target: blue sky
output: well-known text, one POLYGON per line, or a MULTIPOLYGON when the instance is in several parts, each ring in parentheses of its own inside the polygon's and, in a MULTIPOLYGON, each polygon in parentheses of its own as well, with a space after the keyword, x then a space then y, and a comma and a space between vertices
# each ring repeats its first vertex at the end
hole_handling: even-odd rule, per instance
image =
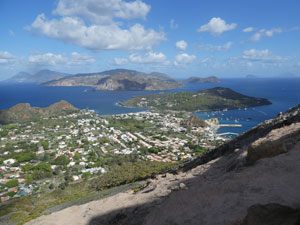
POLYGON ((0 0, 0 7, 0 80, 7 79, 20 71, 35 72, 42 69, 48 69, 70 73, 96 72, 116 68, 122 68, 133 69, 145 72, 157 71, 166 73, 175 78, 181 78, 192 76, 243 77, 250 73, 260 77, 267 76, 300 76, 300 0, 259 0, 212 0, 208 1, 190 0, 75 0, 58 0, 54 1, 46 0, 0 0))

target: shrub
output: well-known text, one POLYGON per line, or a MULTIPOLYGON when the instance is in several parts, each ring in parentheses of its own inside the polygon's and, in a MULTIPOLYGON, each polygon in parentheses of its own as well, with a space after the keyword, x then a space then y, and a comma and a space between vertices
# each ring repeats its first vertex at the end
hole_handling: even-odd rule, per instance
POLYGON ((4 185, 8 188, 10 188, 18 186, 19 183, 18 180, 14 179, 9 181, 4 185))

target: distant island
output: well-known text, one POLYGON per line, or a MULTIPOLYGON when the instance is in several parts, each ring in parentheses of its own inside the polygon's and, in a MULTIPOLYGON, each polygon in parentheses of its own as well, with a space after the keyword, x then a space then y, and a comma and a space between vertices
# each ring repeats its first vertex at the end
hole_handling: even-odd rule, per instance
POLYGON ((23 71, 18 73, 14 76, 2 82, 7 83, 26 83, 41 84, 50 81, 52 81, 60 79, 64 77, 70 76, 70 74, 62 73, 54 71, 48 70, 41 70, 33 74, 28 73, 23 71))
POLYGON ((128 107, 144 107, 156 110, 162 111, 166 110, 177 111, 185 111, 189 112, 233 109, 258 106, 267 105, 271 104, 271 102, 264 98, 259 98, 247 96, 234 91, 228 88, 220 87, 213 88, 194 92, 185 92, 165 93, 146 95, 140 96, 136 96, 124 102, 120 102, 121 105, 128 107))
POLYGON ((56 80, 48 82, 41 84, 47 86, 90 86, 97 90, 121 91, 126 90, 126 91, 159 90, 167 90, 182 87, 182 84, 179 83, 165 74, 160 73, 156 72, 149 73, 149 74, 132 70, 120 69, 114 69, 116 70, 111 70, 97 73, 81 74, 66 77, 56 80))
POLYGON ((48 107, 44 108, 36 107, 31 107, 29 103, 21 103, 14 106, 8 109, 2 110, 0 112, 0 124, 19 123, 30 121, 37 121, 45 117, 56 116, 62 116, 71 113, 80 111, 72 105, 66 101, 63 100, 61 101, 53 104, 48 107))
POLYGON ((182 81, 184 83, 220 83, 221 81, 220 79, 215 76, 203 77, 198 77, 195 76, 191 77, 182 81))
POLYGON ((257 79, 258 77, 257 76, 252 74, 249 74, 245 76, 245 78, 250 79, 257 79))
POLYGON ((121 69, 107 70, 107 71, 91 73, 82 73, 73 75, 45 69, 32 74, 27 72, 19 72, 14 76, 6 80, 1 82, 6 84, 11 83, 29 84, 29 83, 46 86, 87 86, 92 87, 96 90, 123 91, 142 91, 165 90, 169 90, 183 87, 184 84, 193 83, 219 83, 222 81, 215 76, 203 77, 198 77, 194 76, 184 80, 177 81, 166 74, 157 72, 146 73, 133 70, 121 69))

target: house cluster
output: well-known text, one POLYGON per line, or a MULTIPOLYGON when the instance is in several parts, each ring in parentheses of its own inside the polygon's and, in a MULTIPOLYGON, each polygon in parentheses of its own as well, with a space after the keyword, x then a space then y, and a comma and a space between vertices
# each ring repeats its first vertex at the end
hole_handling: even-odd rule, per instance
MULTIPOLYGON (((102 117, 90 111, 82 111, 68 115, 50 118, 44 118, 40 121, 23 124, 8 130, 8 134, 0 138, 0 196, 2 201, 5 201, 12 197, 18 197, 30 193, 45 181, 36 181, 26 185, 27 175, 23 168, 26 164, 30 164, 32 168, 42 162, 48 163, 53 171, 58 170, 63 174, 66 170, 71 171, 71 176, 74 182, 82 179, 84 173, 95 174, 107 173, 107 170, 101 166, 101 158, 105 158, 106 154, 128 154, 137 153, 142 159, 166 162, 173 162, 184 159, 193 158, 195 155, 194 149, 189 148, 188 142, 192 142, 204 148, 213 148, 211 142, 216 139, 215 130, 210 128, 192 128, 188 129, 181 126, 182 118, 169 114, 162 114, 148 111, 144 112, 132 113, 115 115, 106 117, 102 117), (138 130, 130 130, 117 126, 113 126, 110 121, 124 121, 129 119, 138 121, 142 124, 150 124, 151 126, 140 127, 138 130), (30 151, 37 156, 32 159, 26 158, 21 161, 16 157, 16 153, 29 152, 19 145, 22 141, 29 145, 36 146, 36 149, 30 151), (10 188, 5 185, 12 180, 17 180, 18 185, 10 188), (62 162, 58 160, 63 157, 65 161, 62 162)), ((2 127, 0 131, 6 129, 2 127)))

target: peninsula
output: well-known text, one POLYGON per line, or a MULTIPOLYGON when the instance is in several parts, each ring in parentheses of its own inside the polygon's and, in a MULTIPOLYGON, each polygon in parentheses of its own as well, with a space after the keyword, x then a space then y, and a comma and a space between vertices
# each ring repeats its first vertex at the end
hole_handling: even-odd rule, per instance
POLYGON ((271 102, 264 98, 259 98, 247 96, 234 91, 228 88, 220 87, 208 89, 195 92, 183 92, 165 93, 146 95, 140 96, 136 96, 124 102, 120 102, 121 105, 128 107, 144 107, 155 110, 162 111, 166 110, 175 111, 184 111, 189 112, 233 109, 258 106, 267 105, 271 104, 271 102))

